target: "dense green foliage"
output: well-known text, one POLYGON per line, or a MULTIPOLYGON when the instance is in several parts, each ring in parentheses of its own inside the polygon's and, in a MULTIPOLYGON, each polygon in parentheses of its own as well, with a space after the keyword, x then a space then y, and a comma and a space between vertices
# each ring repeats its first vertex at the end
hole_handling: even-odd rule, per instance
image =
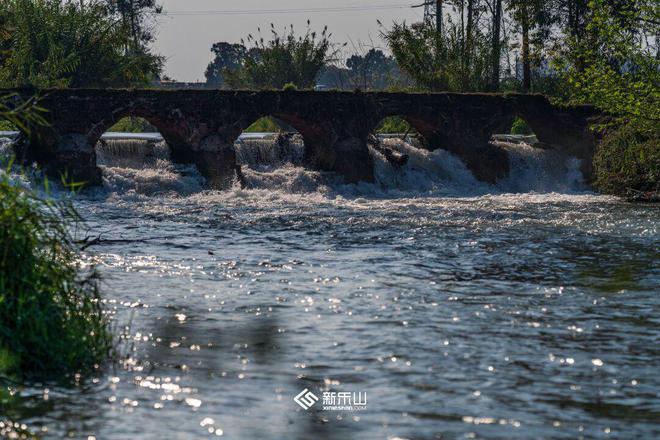
POLYGON ((602 192, 638 198, 660 198, 660 112, 660 53, 658 37, 660 33, 660 3, 643 0, 636 0, 621 4, 607 0, 591 0, 588 5, 589 17, 581 37, 569 40, 568 54, 563 60, 563 76, 568 85, 570 101, 592 103, 609 114, 613 119, 602 142, 598 147, 594 160, 596 187, 602 192), (654 45, 649 44, 649 37, 655 38, 654 45))
POLYGON ((271 24, 271 39, 266 41, 263 37, 248 36, 247 43, 253 45, 251 49, 246 51, 240 62, 240 66, 233 68, 225 68, 223 72, 224 79, 232 88, 246 88, 265 89, 269 88, 282 89, 287 83, 291 83, 302 89, 314 87, 319 74, 324 66, 334 54, 331 50, 330 36, 326 28, 319 34, 311 30, 309 24, 305 34, 297 37, 292 25, 285 33, 279 34, 271 24))
POLYGON ((660 55, 656 40, 656 47, 647 44, 647 37, 660 37, 660 7, 659 3, 652 4, 645 0, 632 1, 623 6, 604 0, 592 0, 589 4, 591 18, 586 27, 586 37, 581 41, 571 41, 572 57, 567 60, 565 68, 567 83, 571 86, 571 100, 588 103, 592 103, 617 118, 617 123, 632 124, 639 130, 656 131, 660 123, 660 55))
POLYGON ((488 38, 483 34, 475 32, 467 41, 463 27, 450 21, 441 35, 430 22, 415 23, 411 25, 394 23, 393 28, 383 34, 400 68, 422 88, 435 91, 479 91, 488 89, 490 58, 488 38))
POLYGON ((594 165, 596 177, 595 185, 601 192, 635 198, 660 200, 660 130, 656 129, 654 133, 638 129, 631 125, 628 125, 612 131, 606 135, 599 146, 594 159, 594 165))
POLYGON ((376 133, 387 134, 404 134, 409 133, 413 131, 413 129, 408 122, 404 119, 395 115, 390 117, 384 118, 376 129, 376 133))
POLYGON ((147 46, 155 40, 155 36, 152 27, 152 20, 154 15, 162 13, 162 7, 158 4, 156 0, 101 0, 100 4, 106 7, 108 12, 112 17, 121 22, 124 31, 128 36, 133 50, 146 50, 147 46))
MULTIPOLYGON (((584 80, 612 84, 612 79, 602 67, 607 63, 616 73, 625 68, 631 75, 648 78, 658 74, 657 64, 660 6, 655 0, 444 0, 433 3, 445 12, 434 19, 412 24, 397 23, 391 28, 383 29, 382 34, 400 67, 423 89, 459 91, 499 90, 518 91, 533 91, 570 99, 577 90, 569 89, 564 72, 574 69, 585 74, 584 80), (650 59, 656 59, 656 66, 647 64, 650 59), (620 63, 615 66, 612 59, 617 59, 620 63)), ((651 90, 628 83, 639 97, 651 90)), ((622 90, 625 80, 620 85, 622 90)))
MULTIPOLYGON (((407 77, 405 77, 392 57, 385 54, 382 50, 370 48, 363 55, 353 54, 346 58, 344 65, 329 63, 330 59, 325 60, 321 69, 316 75, 316 83, 327 89, 350 90, 381 90, 389 88, 397 84, 409 84, 407 77)), ((261 55, 261 47, 253 47, 249 50, 242 44, 234 44, 226 42, 218 42, 213 45, 211 50, 215 56, 206 69, 205 75, 207 84, 214 87, 246 87, 240 78, 231 79, 229 83, 225 80, 225 76, 228 71, 230 77, 243 67, 247 57, 259 59, 261 55)), ((300 87, 296 82, 288 83, 300 87)), ((274 83, 269 87, 276 88, 274 83)))
MULTIPOLYGON (((29 375, 51 376, 89 371, 107 358, 112 348, 112 341, 101 306, 95 275, 92 271, 85 275, 79 270, 78 255, 70 230, 79 221, 79 217, 68 202, 44 198, 12 181, 6 172, 0 172, 0 375, 24 376, 29 375)), ((33 101, 23 102, 14 97, 5 97, 0 102, 0 120, 9 121, 28 134, 31 126, 44 124, 40 109, 33 101)))
POLYGON ((72 222, 78 221, 78 217, 69 204, 39 197, 30 190, 12 184, 5 173, 0 178, 0 347, 4 353, 6 368, 11 368, 13 374, 51 374, 89 371, 109 357, 112 341, 102 309, 94 274, 80 276, 76 249, 69 231, 72 222))
POLYGON ((533 132, 526 122, 520 118, 516 118, 513 123, 509 134, 518 135, 529 135, 533 134, 533 132))
POLYGON ((0 5, 0 84, 8 87, 31 85, 42 87, 103 87, 147 84, 155 78, 160 71, 162 59, 149 53, 140 41, 136 42, 130 31, 102 2, 78 2, 58 0, 4 0, 0 5))
POLYGON ((0 131, 16 131, 16 126, 11 123, 12 122, 0 120, 0 131))

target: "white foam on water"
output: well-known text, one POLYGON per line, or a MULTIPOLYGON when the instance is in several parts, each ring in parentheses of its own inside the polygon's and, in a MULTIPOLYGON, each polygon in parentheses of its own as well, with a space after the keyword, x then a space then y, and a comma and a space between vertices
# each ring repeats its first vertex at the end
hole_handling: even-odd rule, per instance
POLYGON ((6 137, 0 137, 0 160, 4 161, 10 158, 14 154, 13 149, 13 139, 6 137))
POLYGON ((239 137, 235 144, 236 156, 238 164, 264 171, 271 170, 276 167, 287 163, 298 165, 302 164, 304 153, 304 144, 301 136, 293 134, 288 135, 268 134, 259 133, 251 136, 249 134, 239 137))
POLYGON ((113 193, 130 195, 139 194, 151 196, 162 194, 187 195, 204 190, 204 180, 193 165, 175 165, 168 161, 159 160, 151 167, 139 168, 108 166, 100 166, 103 174, 103 182, 105 189, 113 193))
POLYGON ((164 141, 156 141, 147 139, 127 138, 113 138, 109 139, 102 139, 96 144, 97 165, 104 166, 112 166, 142 168, 154 165, 157 160, 169 160, 169 149, 167 145, 164 141))
POLYGON ((546 150, 533 147, 525 143, 500 143, 500 145, 508 151, 511 168, 509 176, 496 184, 501 191, 512 193, 538 192, 543 193, 555 192, 560 193, 575 193, 588 191, 588 187, 584 182, 584 178, 580 170, 581 161, 574 157, 571 157, 554 150, 546 150))
MULTIPOLYGON (((580 171, 580 161, 555 151, 539 149, 526 144, 526 139, 515 138, 497 141, 499 145, 508 151, 511 165, 511 174, 494 185, 478 181, 458 157, 445 150, 430 151, 414 146, 414 141, 393 137, 380 139, 383 145, 408 156, 408 163, 401 167, 393 165, 379 152, 370 148, 374 163, 375 183, 344 184, 339 177, 331 173, 310 170, 303 167, 304 144, 299 136, 279 136, 275 134, 260 134, 256 136, 242 136, 236 143, 237 162, 242 166, 245 188, 236 183, 234 188, 223 192, 220 199, 261 197, 297 200, 302 193, 310 200, 374 198, 465 197, 493 196, 507 194, 590 194, 580 171)), ((216 191, 204 191, 204 179, 193 166, 174 164, 169 160, 169 149, 164 141, 113 136, 100 141, 97 147, 97 162, 103 173, 104 191, 119 197, 149 196, 167 194, 181 197, 203 192, 207 195, 216 191)), ((0 154, 11 149, 11 140, 0 138, 0 154)))
POLYGON ((374 162, 374 174, 380 190, 400 195, 415 194, 432 196, 453 195, 471 195, 479 193, 483 188, 483 184, 473 176, 460 159, 445 150, 430 151, 415 147, 411 143, 395 138, 381 140, 383 145, 408 155, 408 163, 402 167, 393 166, 383 155, 374 150, 370 149, 374 162))

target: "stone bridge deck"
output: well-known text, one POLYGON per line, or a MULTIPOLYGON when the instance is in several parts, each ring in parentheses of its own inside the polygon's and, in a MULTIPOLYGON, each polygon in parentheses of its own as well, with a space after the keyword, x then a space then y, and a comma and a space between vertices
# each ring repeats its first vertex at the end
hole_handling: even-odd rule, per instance
POLYGON ((52 172, 67 172, 72 179, 95 184, 100 181, 94 147, 102 134, 124 116, 143 117, 157 128, 169 145, 172 158, 175 162, 194 163, 213 187, 226 187, 240 172, 234 153, 234 142, 244 129, 263 116, 272 116, 297 129, 303 137, 305 145, 305 165, 311 168, 336 172, 348 182, 373 181, 373 161, 367 147, 368 139, 385 116, 401 116, 421 134, 423 146, 430 150, 441 148, 457 154, 478 179, 491 182, 508 174, 509 161, 505 151, 489 143, 492 134, 508 132, 515 117, 523 118, 544 145, 561 150, 583 160, 585 173, 589 173, 595 141, 589 127, 599 116, 591 106, 562 107, 553 105, 542 95, 502 94, 319 92, 307 91, 270 91, 74 89, 52 90, 0 90, 0 96, 14 93, 27 99, 37 93, 40 97, 40 105, 49 111, 45 115, 51 127, 34 127, 18 149, 19 158, 29 163, 36 162, 52 172))

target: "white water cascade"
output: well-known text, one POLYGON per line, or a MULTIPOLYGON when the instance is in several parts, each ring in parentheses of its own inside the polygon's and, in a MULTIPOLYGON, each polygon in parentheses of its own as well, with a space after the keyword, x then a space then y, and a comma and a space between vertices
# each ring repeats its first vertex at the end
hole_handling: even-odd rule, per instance
MULTIPOLYGON (((300 134, 253 133, 242 135, 235 144, 237 161, 242 168, 246 189, 265 190, 295 193, 312 193, 405 197, 424 196, 471 196, 493 193, 576 193, 588 190, 580 170, 580 160, 555 151, 532 147, 533 138, 521 136, 498 136, 496 143, 508 151, 511 168, 510 176, 493 185, 478 181, 458 157, 444 150, 429 151, 418 147, 413 139, 402 140, 399 136, 379 137, 383 146, 408 156, 408 162, 403 166, 392 165, 377 149, 370 148, 374 161, 375 184, 342 184, 340 179, 331 173, 310 170, 303 167, 304 144, 300 134)), ((101 139, 96 147, 97 161, 103 172, 105 188, 113 193, 133 192, 146 195, 168 192, 173 192, 185 195, 204 190, 204 179, 192 165, 175 164, 170 161, 168 145, 157 135, 139 135, 114 133, 101 139)), ((11 152, 12 139, 3 136, 0 140, 0 155, 8 157, 11 152)))

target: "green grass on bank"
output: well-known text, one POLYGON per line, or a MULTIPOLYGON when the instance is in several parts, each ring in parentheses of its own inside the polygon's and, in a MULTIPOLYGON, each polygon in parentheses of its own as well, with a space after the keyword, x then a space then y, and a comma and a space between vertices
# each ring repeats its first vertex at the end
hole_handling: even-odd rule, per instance
POLYGON ((60 379, 68 375, 91 371, 108 358, 112 350, 112 340, 102 308, 96 277, 93 272, 85 274, 78 265, 78 253, 69 230, 80 219, 70 204, 40 197, 29 189, 14 185, 6 173, 0 173, 0 376, 45 376, 60 379))
POLYGON ((256 121, 245 130, 245 132, 250 133, 277 133, 283 131, 282 127, 279 126, 272 118, 268 117, 263 117, 256 121))
POLYGON ((109 132, 137 133, 154 133, 158 131, 153 125, 143 118, 137 117, 126 117, 121 119, 114 125, 107 130, 109 132))

